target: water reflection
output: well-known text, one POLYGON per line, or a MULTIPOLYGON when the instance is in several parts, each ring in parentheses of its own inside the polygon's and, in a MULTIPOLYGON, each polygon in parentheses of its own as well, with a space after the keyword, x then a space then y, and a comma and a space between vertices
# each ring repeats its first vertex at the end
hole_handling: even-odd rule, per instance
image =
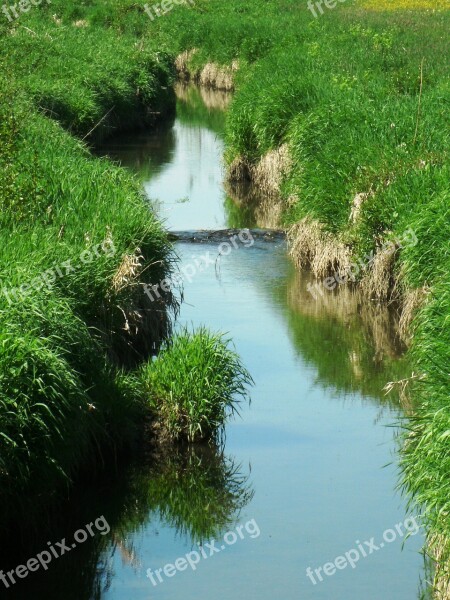
MULTIPOLYGON (((282 221, 282 215, 285 208, 283 199, 278 195, 265 193, 247 181, 232 181, 226 180, 224 184, 227 195, 226 211, 230 218, 234 220, 240 217, 245 216, 248 226, 264 228, 279 228, 282 221)), ((234 228, 245 224, 233 224, 234 228)))
POLYGON ((97 149, 96 153, 102 156, 106 155, 132 171, 140 179, 144 181, 161 172, 167 164, 171 163, 176 147, 176 136, 174 128, 174 117, 164 121, 150 131, 140 131, 121 135, 119 140, 111 139, 97 149))
POLYGON ((175 91, 177 99, 177 119, 184 123, 188 123, 189 125, 198 124, 211 130, 218 134, 222 135, 225 127, 225 110, 229 105, 232 99, 232 94, 228 92, 215 90, 208 88, 199 88, 179 81, 175 86, 175 91))
POLYGON ((2 593, 2 598, 17 600, 27 599, 74 600, 101 599, 110 588, 119 564, 139 576, 151 565, 161 543, 160 533, 167 528, 186 545, 213 539, 236 524, 241 510, 252 500, 253 493, 248 476, 232 458, 225 456, 222 449, 205 446, 191 446, 151 455, 147 461, 132 465, 113 477, 105 473, 101 480, 75 495, 63 512, 56 514, 50 527, 39 535, 32 536, 25 532, 27 542, 19 547, 14 544, 20 532, 16 530, 9 546, 4 544, 0 552, 0 566, 5 571, 14 568, 47 548, 47 541, 54 543, 64 538, 69 542, 76 531, 103 515, 111 528, 107 535, 97 534, 66 555, 52 561, 47 571, 39 570, 2 593))
POLYGON ((398 333, 398 324, 399 316, 395 308, 373 302, 368 302, 358 291, 342 285, 331 293, 323 287, 323 295, 317 292, 314 298, 306 286, 317 282, 309 272, 293 270, 287 282, 286 297, 287 306, 286 317, 289 328, 289 334, 300 356, 309 363, 316 367, 318 380, 325 388, 330 386, 344 393, 359 392, 367 397, 375 398, 385 403, 394 400, 394 395, 386 396, 383 389, 387 382, 397 380, 403 377, 407 371, 407 364, 403 353, 405 349, 398 333))

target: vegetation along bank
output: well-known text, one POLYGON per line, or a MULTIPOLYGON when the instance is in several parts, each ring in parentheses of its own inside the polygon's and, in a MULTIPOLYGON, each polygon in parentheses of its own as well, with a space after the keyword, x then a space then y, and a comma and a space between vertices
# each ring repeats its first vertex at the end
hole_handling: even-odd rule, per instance
MULTIPOLYGON (((147 339, 156 343, 169 331, 170 319, 151 317, 151 338, 135 323, 149 307, 134 305, 140 282, 161 277, 172 268, 173 254, 162 229, 143 206, 137 186, 122 170, 89 155, 81 140, 93 143, 116 127, 149 123, 174 110, 170 87, 176 75, 236 93, 228 112, 226 158, 231 189, 253 179, 264 191, 272 218, 288 229, 294 262, 310 267, 319 280, 347 272, 357 257, 373 257, 356 277, 370 300, 399 303, 402 309, 402 333, 414 364, 414 376, 404 383, 417 407, 405 420, 402 459, 402 485, 420 505, 429 533, 430 546, 440 558, 440 582, 450 556, 449 496, 448 492, 450 411, 448 391, 450 285, 449 229, 448 30, 450 18, 445 2, 424 0, 349 0, 316 16, 298 0, 241 1, 197 0, 194 5, 175 6, 166 14, 150 20, 138 2, 121 0, 113 4, 102 1, 44 4, 12 22, 2 22, 2 202, 2 287, 7 280, 15 288, 58 262, 79 257, 89 244, 112 243, 117 252, 104 253, 90 265, 27 295, 23 302, 3 304, 2 387, 3 443, 11 455, 25 457, 16 466, 26 479, 30 449, 16 441, 28 439, 29 414, 9 418, 14 389, 26 390, 26 399, 60 393, 53 401, 65 423, 74 419, 73 406, 79 406, 78 391, 89 389, 84 417, 110 438, 124 440, 123 413, 129 417, 139 404, 135 381, 142 381, 117 367, 133 346, 141 356, 147 339), (103 367, 92 372, 90 355, 104 356, 103 367), (408 230, 417 243, 398 244, 408 230), (35 369, 24 366, 38 364, 45 376, 34 378, 35 369)), ((32 427, 48 426, 47 412, 32 427)), ((48 465, 57 474, 68 468, 54 465, 49 458, 48 465)), ((166 298, 166 306, 176 310, 176 299, 166 298)), ((1 466, 2 477, 8 477, 8 468, 1 466)), ((76 446, 85 453, 87 443, 76 446)))

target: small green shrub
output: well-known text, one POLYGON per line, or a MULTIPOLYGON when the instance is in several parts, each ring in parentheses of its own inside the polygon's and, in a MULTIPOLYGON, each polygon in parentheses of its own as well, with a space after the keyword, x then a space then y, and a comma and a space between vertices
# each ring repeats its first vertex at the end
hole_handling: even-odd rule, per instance
POLYGON ((230 347, 230 341, 220 334, 211 333, 203 327, 191 333, 186 329, 179 332, 162 350, 156 360, 145 365, 141 374, 147 396, 156 410, 164 430, 172 439, 193 442, 217 437, 227 418, 237 411, 239 401, 248 397, 247 387, 252 383, 252 378, 242 364, 238 355, 230 347))

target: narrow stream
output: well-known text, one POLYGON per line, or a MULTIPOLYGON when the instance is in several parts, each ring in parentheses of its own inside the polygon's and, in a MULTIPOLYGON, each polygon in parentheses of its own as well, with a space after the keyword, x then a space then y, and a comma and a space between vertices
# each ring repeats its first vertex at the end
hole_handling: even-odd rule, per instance
MULTIPOLYGON (((395 316, 383 308, 365 304, 346 289, 315 300, 306 289, 310 275, 296 272, 287 257, 284 240, 254 240, 244 232, 233 244, 177 242, 176 247, 185 273, 184 300, 178 325, 205 325, 210 329, 228 332, 255 381, 251 406, 241 406, 241 417, 227 425, 224 450, 197 449, 128 468, 125 474, 108 478, 82 494, 60 529, 69 536, 87 520, 104 513, 112 530, 54 564, 47 572, 18 585, 14 596, 53 599, 151 600, 192 600, 212 595, 237 600, 362 600, 417 600, 421 594, 423 536, 408 522, 412 534, 407 540, 395 527, 407 519, 405 501, 396 490, 398 475, 394 426, 403 413, 398 400, 381 392, 385 383, 408 374, 394 330, 395 316), (188 568, 152 580, 145 575, 149 568, 153 573, 193 551, 200 553, 199 541, 208 543, 214 537, 219 551, 188 568), (335 570, 324 566, 360 546, 358 561, 335 570), (235 543, 223 544, 223 535, 243 525, 235 543), (314 575, 308 578, 306 568, 311 567, 314 575)), ((255 226, 255 218, 248 209, 239 209, 224 192, 222 160, 225 95, 180 89, 176 122, 149 134, 126 136, 111 142, 104 151, 137 173, 170 230, 213 229, 255 226)))

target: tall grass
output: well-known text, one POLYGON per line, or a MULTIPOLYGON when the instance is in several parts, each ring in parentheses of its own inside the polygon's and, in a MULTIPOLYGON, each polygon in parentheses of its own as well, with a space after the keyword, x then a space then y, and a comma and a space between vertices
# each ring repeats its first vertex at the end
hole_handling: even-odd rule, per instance
POLYGON ((191 442, 209 439, 217 439, 227 418, 238 411, 238 401, 247 398, 247 388, 252 382, 251 376, 243 366, 237 354, 230 346, 230 340, 219 334, 212 334, 202 327, 192 333, 185 329, 178 332, 163 348, 154 362, 147 364, 143 369, 141 376, 144 386, 144 392, 155 408, 163 431, 173 440, 186 440, 191 442))
POLYGON ((59 26, 43 6, 10 26, 1 21, 0 130, 0 290, 1 343, 0 348, 0 500, 3 524, 16 515, 43 510, 51 496, 56 496, 84 470, 96 468, 107 455, 135 441, 145 408, 132 377, 123 373, 120 366, 133 364, 153 353, 171 328, 169 311, 177 305, 169 294, 156 309, 144 301, 143 284, 166 277, 172 268, 175 256, 165 233, 146 203, 137 182, 127 173, 105 160, 92 157, 85 144, 72 134, 93 142, 121 127, 148 126, 175 108, 171 90, 172 70, 167 56, 135 47, 135 37, 119 39, 111 32, 103 29, 84 31, 59 26), (106 241, 111 252, 101 252, 91 261, 82 261, 83 254, 106 241), (63 275, 30 286, 45 271, 61 268, 63 275), (25 294, 7 296, 4 292, 23 285, 29 286, 25 294), (70 261, 74 268, 65 273, 65 262, 70 261))

